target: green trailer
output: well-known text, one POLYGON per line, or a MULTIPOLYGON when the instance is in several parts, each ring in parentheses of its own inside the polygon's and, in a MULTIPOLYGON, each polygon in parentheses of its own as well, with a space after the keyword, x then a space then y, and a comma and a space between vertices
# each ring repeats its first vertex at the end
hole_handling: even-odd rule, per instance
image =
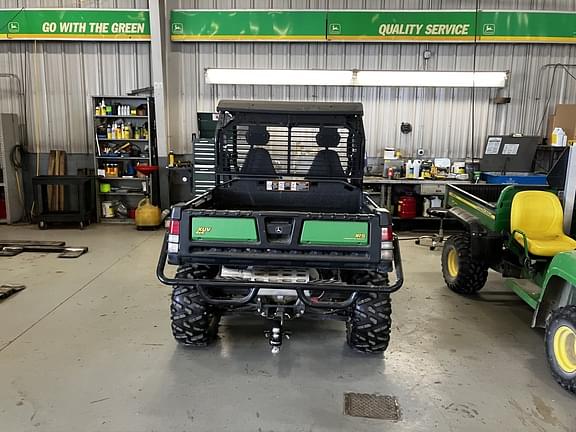
POLYGON ((534 311, 532 326, 545 328, 545 343, 548 361, 554 377, 566 390, 576 393, 576 241, 564 233, 563 224, 565 217, 561 202, 556 191, 549 187, 477 184, 461 186, 448 185, 446 198, 449 209, 449 215, 459 220, 464 228, 463 232, 451 236, 444 244, 442 256, 442 270, 444 279, 448 287, 459 294, 472 295, 478 292, 486 283, 489 268, 499 273, 505 278, 505 284, 530 306, 534 311))

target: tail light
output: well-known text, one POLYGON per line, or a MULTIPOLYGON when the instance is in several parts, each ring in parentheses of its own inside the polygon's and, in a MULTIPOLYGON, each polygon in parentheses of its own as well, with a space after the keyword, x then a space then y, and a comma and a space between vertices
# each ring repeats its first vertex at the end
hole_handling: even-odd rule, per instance
POLYGON ((388 261, 393 261, 393 230, 391 225, 381 228, 381 260, 388 261))
POLYGON ((169 224, 168 237, 168 253, 177 253, 179 250, 179 244, 180 224, 180 220, 171 219, 169 224))
POLYGON ((382 242, 392 241, 393 239, 393 233, 392 226, 381 227, 381 238, 382 242))
POLYGON ((180 221, 178 220, 170 220, 169 227, 169 234, 172 235, 179 235, 180 233, 180 221))

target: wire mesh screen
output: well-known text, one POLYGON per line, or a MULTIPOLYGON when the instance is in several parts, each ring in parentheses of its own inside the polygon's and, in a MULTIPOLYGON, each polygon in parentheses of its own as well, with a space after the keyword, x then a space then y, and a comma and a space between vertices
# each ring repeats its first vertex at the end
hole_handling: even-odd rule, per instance
MULTIPOLYGON (((339 163, 345 176, 350 177, 357 172, 356 168, 362 156, 358 154, 358 147, 355 142, 355 136, 346 127, 330 128, 331 139, 320 143, 317 142, 317 136, 322 130, 318 127, 301 127, 269 126, 265 128, 268 134, 267 142, 249 143, 247 137, 249 125, 236 124, 224 130, 220 144, 228 160, 224 170, 229 173, 242 176, 247 174, 243 168, 251 149, 264 149, 270 156, 276 175, 283 176, 308 177, 314 161, 320 151, 334 152, 329 155, 332 164, 339 163), (333 132, 337 131, 337 135, 333 132)), ((251 170, 250 175, 258 174, 258 166, 255 170, 251 170)))

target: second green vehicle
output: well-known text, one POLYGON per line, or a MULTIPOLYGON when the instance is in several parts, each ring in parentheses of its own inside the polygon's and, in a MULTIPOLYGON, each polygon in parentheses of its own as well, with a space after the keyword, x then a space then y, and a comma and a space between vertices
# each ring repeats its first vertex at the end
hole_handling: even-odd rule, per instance
POLYGON ((506 278, 505 283, 534 310, 532 326, 545 328, 545 344, 548 361, 552 374, 558 383, 572 393, 576 392, 576 240, 566 234, 571 231, 574 200, 568 161, 571 150, 567 150, 562 171, 566 182, 555 187, 508 185, 478 185, 448 186, 447 196, 450 215, 460 221, 465 228, 464 232, 451 236, 444 245, 442 256, 442 270, 445 282, 450 289, 460 294, 471 295, 481 290, 486 282, 489 268, 506 278), (558 193, 561 188, 564 207, 558 193))

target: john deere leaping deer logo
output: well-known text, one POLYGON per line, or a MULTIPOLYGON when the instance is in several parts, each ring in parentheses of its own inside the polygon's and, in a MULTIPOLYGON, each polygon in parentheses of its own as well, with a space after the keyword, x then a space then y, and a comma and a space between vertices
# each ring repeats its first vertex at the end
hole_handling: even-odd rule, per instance
POLYGON ((203 235, 210 232, 212 229, 212 227, 209 227, 201 226, 197 228, 195 233, 197 234, 195 235, 203 235))

